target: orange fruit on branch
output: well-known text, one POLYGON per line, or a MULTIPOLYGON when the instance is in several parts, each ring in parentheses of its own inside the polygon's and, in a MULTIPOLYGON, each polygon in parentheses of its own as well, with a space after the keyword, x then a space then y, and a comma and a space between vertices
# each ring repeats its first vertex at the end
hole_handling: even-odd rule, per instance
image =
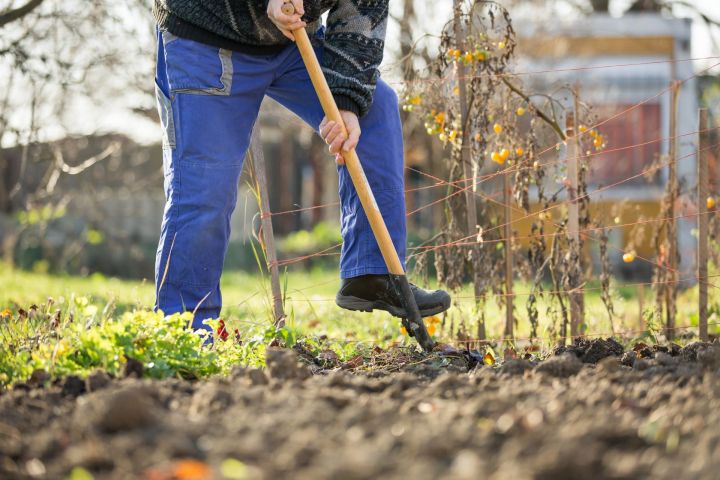
POLYGON ((501 156, 497 151, 493 151, 491 154, 491 160, 496 163, 501 164, 505 163, 504 162, 504 160, 501 156))
POLYGON ((623 262, 626 263, 631 263, 635 260, 636 256, 634 252, 628 252, 623 255, 623 262))
POLYGON ((486 54, 484 51, 476 50, 474 54, 474 59, 477 61, 484 61, 486 58, 486 54))

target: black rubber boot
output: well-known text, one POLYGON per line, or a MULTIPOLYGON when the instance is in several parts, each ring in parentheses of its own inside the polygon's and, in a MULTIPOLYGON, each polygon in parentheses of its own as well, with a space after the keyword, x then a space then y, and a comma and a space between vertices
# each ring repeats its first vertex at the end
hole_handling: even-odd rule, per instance
MULTIPOLYGON (((386 311, 397 317, 406 318, 407 314, 391 283, 388 275, 382 275, 370 274, 343 280, 339 291, 336 296, 336 304, 342 308, 350 310, 370 312, 376 309, 386 311)), ((422 317, 434 316, 450 308, 451 298, 447 292, 440 290, 426 290, 411 284, 411 289, 422 317)))

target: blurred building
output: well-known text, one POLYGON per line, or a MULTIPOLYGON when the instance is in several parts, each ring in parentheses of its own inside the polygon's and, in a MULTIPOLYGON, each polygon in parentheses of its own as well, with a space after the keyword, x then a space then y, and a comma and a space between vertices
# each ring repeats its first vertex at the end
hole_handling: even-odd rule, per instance
MULTIPOLYGON (((677 116, 678 148, 677 170, 682 192, 676 215, 692 214, 696 179, 697 112, 699 104, 698 82, 691 56, 691 20, 666 17, 658 13, 629 13, 619 18, 598 14, 566 21, 556 18, 551 22, 517 23, 519 60, 516 68, 517 72, 543 72, 523 76, 529 91, 550 92, 565 85, 578 89, 583 102, 589 105, 599 122, 606 121, 598 129, 607 141, 607 152, 590 157, 589 191, 618 184, 591 196, 592 214, 608 225, 633 222, 642 216, 649 218, 657 216, 668 175, 668 167, 661 168, 654 174, 630 178, 648 169, 656 162, 664 162, 669 149, 671 105, 669 88, 672 81, 681 80, 677 116)), ((653 258, 657 255, 650 241, 655 225, 649 224, 639 241, 632 243, 629 228, 610 229, 612 261, 629 276, 643 276, 649 273, 650 264, 637 261, 628 266, 622 264, 620 250, 631 244, 642 257, 653 258)), ((696 239, 691 235, 697 219, 690 217, 678 221, 680 251, 682 256, 681 270, 688 273, 694 268, 696 239)), ((572 109, 572 95, 560 95, 567 108, 572 109)), ((530 230, 526 224, 520 230, 530 230)))

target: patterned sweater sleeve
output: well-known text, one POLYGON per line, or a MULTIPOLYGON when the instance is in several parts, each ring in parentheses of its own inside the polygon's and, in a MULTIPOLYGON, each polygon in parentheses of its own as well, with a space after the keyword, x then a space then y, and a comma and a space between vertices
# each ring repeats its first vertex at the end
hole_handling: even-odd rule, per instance
POLYGON ((360 117, 366 114, 371 105, 376 84, 379 77, 378 67, 382 61, 388 14, 389 0, 338 0, 335 6, 330 10, 327 21, 322 67, 339 109, 353 111, 360 117))

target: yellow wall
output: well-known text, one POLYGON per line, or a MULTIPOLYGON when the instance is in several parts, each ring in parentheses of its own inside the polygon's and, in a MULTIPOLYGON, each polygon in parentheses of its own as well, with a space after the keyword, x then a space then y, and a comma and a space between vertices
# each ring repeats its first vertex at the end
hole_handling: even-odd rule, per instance
MULTIPOLYGON (((629 201, 625 202, 613 201, 599 201, 590 203, 591 219, 599 220, 608 227, 636 222, 642 217, 649 221, 659 216, 660 201, 629 201)), ((534 214, 526 219, 524 213, 514 209, 513 214, 513 230, 518 237, 519 243, 525 247, 529 245, 529 239, 525 238, 531 234, 531 226, 538 216, 534 214)), ((638 255, 648 258, 655 258, 655 250, 651 243, 653 233, 661 222, 651 222, 644 224, 644 234, 639 236, 634 248, 638 255)), ((545 215, 553 215, 547 219, 545 226, 545 235, 554 233, 556 229, 552 222, 558 223, 565 214, 565 205, 560 205, 547 211, 545 215)), ((612 239, 611 232, 622 232, 620 247, 624 249, 629 246, 630 236, 633 230, 633 226, 625 226, 621 227, 608 228, 608 235, 612 239)), ((600 230, 590 230, 586 232, 589 237, 599 238, 601 234, 600 230)), ((587 239, 586 246, 593 249, 598 243, 591 239, 587 239)), ((615 249, 608 248, 609 256, 622 254, 615 249)), ((540 211, 538 204, 532 204, 531 212, 536 213, 540 211)), ((548 245, 551 245, 552 237, 547 236, 546 240, 548 245)), ((497 207, 496 214, 501 215, 501 207, 497 207)))

